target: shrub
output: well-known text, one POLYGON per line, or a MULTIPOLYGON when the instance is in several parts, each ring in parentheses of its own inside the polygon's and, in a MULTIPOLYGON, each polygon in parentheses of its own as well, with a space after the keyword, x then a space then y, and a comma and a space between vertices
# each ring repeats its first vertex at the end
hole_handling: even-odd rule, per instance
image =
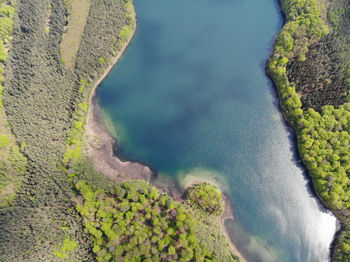
POLYGON ((215 186, 206 182, 204 183, 196 184, 186 189, 186 196, 190 204, 198 207, 204 211, 210 214, 214 214, 219 216, 223 213, 224 205, 222 195, 219 191, 216 186, 215 186))

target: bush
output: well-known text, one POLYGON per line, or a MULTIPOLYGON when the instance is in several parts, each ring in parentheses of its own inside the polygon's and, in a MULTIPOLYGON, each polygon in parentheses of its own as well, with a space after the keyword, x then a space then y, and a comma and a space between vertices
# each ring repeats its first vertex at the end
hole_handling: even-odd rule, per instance
POLYGON ((195 206, 210 214, 213 214, 219 216, 223 213, 224 205, 222 195, 219 191, 216 186, 205 182, 205 183, 196 184, 186 189, 186 196, 190 204, 195 206))

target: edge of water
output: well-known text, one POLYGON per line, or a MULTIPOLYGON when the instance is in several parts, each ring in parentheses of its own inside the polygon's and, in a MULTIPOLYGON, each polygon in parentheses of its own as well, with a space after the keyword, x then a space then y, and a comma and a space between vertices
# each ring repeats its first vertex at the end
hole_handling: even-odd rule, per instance
MULTIPOLYGON (((93 161, 96 169, 104 175, 115 180, 123 180, 142 179, 151 182, 151 177, 157 177, 157 172, 140 162, 136 160, 131 160, 123 161, 115 152, 114 147, 117 143, 117 142, 112 133, 103 119, 102 113, 96 101, 96 90, 103 81, 108 75, 120 59, 135 35, 137 26, 137 22, 135 21, 134 29, 132 33, 125 44, 110 64, 96 83, 91 91, 89 98, 89 107, 86 125, 86 137, 102 137, 102 150, 94 147, 88 139, 88 155, 94 160, 100 160, 101 157, 106 157, 111 161, 103 163, 107 165, 107 169, 101 169, 101 164, 97 164, 101 161, 93 161), (115 162, 116 165, 120 167, 134 166, 131 171, 131 173, 138 173, 133 175, 127 174, 121 178, 115 174, 115 166, 110 162, 115 162), (140 173, 140 169, 146 171, 140 173)), ((224 224, 226 219, 234 219, 232 205, 228 197, 223 193, 225 209, 223 215, 220 217, 222 232, 234 253, 239 257, 242 262, 246 262, 244 257, 231 240, 224 224)), ((200 182, 207 182, 202 179, 194 179, 188 183, 184 189, 176 193, 182 195, 187 186, 200 182)), ((221 188, 218 186, 219 190, 222 192, 221 188)))

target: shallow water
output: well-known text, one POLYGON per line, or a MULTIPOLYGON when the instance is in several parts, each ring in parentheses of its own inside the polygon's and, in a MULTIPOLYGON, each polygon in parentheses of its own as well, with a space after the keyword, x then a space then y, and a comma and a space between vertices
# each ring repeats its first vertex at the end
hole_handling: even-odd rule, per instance
POLYGON ((320 207, 298 158, 294 138, 283 119, 279 110, 276 94, 271 82, 265 74, 265 63, 270 53, 274 38, 282 25, 283 20, 277 0, 139 0, 135 2, 138 18, 138 27, 135 37, 120 61, 97 90, 97 98, 102 109, 113 122, 118 135, 119 153, 127 158, 136 159, 151 166, 162 176, 172 177, 182 184, 192 178, 205 178, 215 180, 231 196, 236 220, 225 222, 231 237, 248 261, 329 261, 329 247, 336 229, 336 219, 320 207))

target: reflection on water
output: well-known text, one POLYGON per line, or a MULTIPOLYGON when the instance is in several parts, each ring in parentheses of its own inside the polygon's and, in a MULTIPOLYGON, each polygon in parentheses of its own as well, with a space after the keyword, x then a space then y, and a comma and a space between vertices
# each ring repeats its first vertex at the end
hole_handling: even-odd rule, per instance
MULTIPOLYGON (((304 247, 306 252, 305 255, 300 254, 296 254, 296 261, 325 261, 329 260, 329 251, 324 247, 328 247, 336 229, 336 224, 333 216, 328 213, 323 213, 321 214, 306 214, 306 217, 316 218, 311 221, 304 221, 305 227, 302 226, 303 222, 301 221, 299 228, 295 228, 295 232, 291 232, 292 236, 296 240, 296 245, 300 249, 302 248, 303 238, 307 239, 308 246, 304 247)), ((286 260, 287 258, 283 257, 283 254, 269 244, 267 240, 264 240, 257 236, 250 235, 245 231, 241 227, 236 221, 229 219, 225 220, 225 226, 229 233, 231 240, 237 247, 243 255, 248 261, 260 262, 270 262, 286 260)), ((276 226, 281 226, 279 223, 287 223, 280 211, 275 218, 273 212, 277 210, 273 210, 270 214, 272 216, 271 223, 276 223, 276 226)), ((285 225, 283 231, 287 232, 287 226, 285 225)), ((301 213, 299 217, 303 217, 301 213)))
POLYGON ((296 152, 294 137, 281 117, 274 87, 265 74, 265 63, 270 53, 273 40, 283 23, 277 0, 137 0, 135 5, 138 16, 138 29, 134 39, 121 60, 97 91, 99 103, 114 125, 119 138, 119 152, 128 158, 135 159, 147 164, 159 173, 162 179, 157 182, 168 183, 170 177, 182 185, 189 179, 199 178, 214 179, 230 197, 234 208, 235 222, 226 221, 232 238, 244 255, 252 262, 259 261, 321 262, 329 260, 329 247, 336 229, 336 219, 320 207, 311 189, 296 152))
POLYGON ((225 226, 230 236, 231 240, 236 246, 248 261, 261 262, 276 262, 281 261, 281 254, 278 254, 278 251, 270 246, 263 240, 257 236, 248 235, 245 231, 241 229, 240 225, 233 220, 227 219, 225 222, 225 226))

